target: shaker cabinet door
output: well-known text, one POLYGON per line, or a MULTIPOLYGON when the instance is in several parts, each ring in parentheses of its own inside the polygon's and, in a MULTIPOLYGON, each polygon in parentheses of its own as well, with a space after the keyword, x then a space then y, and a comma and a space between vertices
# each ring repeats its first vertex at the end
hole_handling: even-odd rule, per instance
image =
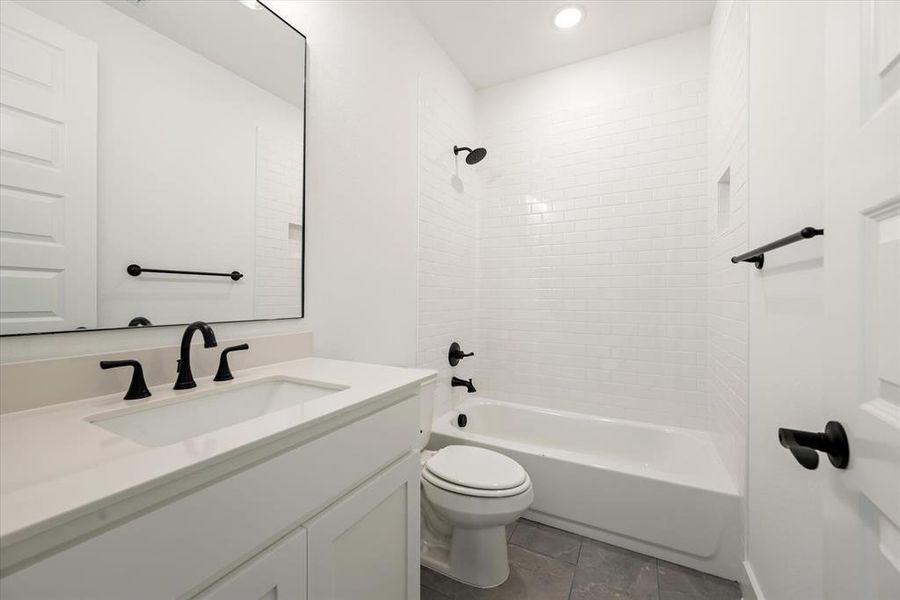
POLYGON ((419 455, 410 454, 336 503, 307 524, 309 559, 309 600, 396 600, 400 599, 417 600, 419 592, 419 455))
POLYGON ((204 600, 307 600, 307 534, 305 529, 299 529, 271 547, 217 583, 209 590, 198 597, 204 600))

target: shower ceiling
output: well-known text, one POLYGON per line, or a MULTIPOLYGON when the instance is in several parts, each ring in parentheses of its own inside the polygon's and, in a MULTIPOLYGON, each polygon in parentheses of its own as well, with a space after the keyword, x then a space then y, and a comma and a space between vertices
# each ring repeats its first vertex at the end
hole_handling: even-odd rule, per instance
POLYGON ((477 89, 550 69, 709 24, 715 0, 612 0, 592 1, 484 0, 470 1, 448 0, 420 0, 410 2, 414 13, 477 89), (572 4, 584 9, 584 19, 576 28, 561 30, 554 26, 553 19, 560 8, 572 4))

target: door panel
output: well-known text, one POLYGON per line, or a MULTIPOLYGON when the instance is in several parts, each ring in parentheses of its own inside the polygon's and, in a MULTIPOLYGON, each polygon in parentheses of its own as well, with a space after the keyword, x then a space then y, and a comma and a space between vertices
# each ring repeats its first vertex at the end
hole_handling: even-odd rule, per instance
POLYGON ((97 49, 94 43, 12 2, 1 2, 0 7, 0 334, 96 327, 97 89, 97 49))
POLYGON ((833 470, 825 502, 826 528, 826 593, 833 599, 900 598, 900 84, 900 5, 894 2, 867 0, 860 2, 826 2, 825 105, 826 222, 825 231, 826 318, 830 330, 826 369, 826 398, 829 417, 844 423, 849 439, 851 461, 846 471, 833 470))

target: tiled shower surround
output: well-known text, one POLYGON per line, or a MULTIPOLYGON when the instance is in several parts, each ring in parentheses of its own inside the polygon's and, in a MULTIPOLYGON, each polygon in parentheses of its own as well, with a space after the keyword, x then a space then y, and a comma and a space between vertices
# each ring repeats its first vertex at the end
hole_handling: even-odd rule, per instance
POLYGON ((472 106, 444 98, 436 87, 420 94, 420 236, 419 365, 440 369, 438 414, 464 391, 448 388, 450 375, 472 377, 480 395, 550 408, 712 431, 736 484, 741 478, 746 370, 746 272, 726 261, 732 251, 746 245, 746 111, 739 103, 745 83, 739 32, 726 35, 734 21, 717 10, 714 26, 476 92, 475 145, 487 147, 487 159, 472 168, 452 160, 452 144, 470 144, 472 106), (456 337, 477 354, 452 371, 446 364, 446 344, 456 337), (719 216, 718 180, 728 171, 727 219, 719 216), (710 118, 726 135, 708 136, 710 118))
POLYGON ((451 369, 447 359, 449 346, 454 340, 469 350, 476 346, 476 295, 477 210, 478 184, 477 173, 465 164, 462 154, 458 160, 451 150, 454 145, 464 145, 474 138, 473 108, 472 98, 456 99, 441 93, 441 86, 422 77, 419 82, 419 134, 418 277, 419 281, 417 365, 437 370, 440 382, 435 387, 435 413, 439 415, 451 408, 449 379, 454 375, 472 377, 473 359, 466 359, 455 369, 451 369))
POLYGON ((489 124, 483 140, 492 153, 482 173, 478 319, 480 348, 479 379, 492 397, 594 414, 689 426, 705 426, 706 278, 706 82, 698 80, 602 99, 592 106, 549 112, 514 121, 489 124))

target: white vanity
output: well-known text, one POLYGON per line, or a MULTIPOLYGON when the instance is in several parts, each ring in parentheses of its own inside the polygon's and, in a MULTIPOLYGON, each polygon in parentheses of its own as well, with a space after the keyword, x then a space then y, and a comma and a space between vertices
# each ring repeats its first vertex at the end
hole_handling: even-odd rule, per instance
POLYGON ((0 416, 0 551, 2 574, 0 593, 4 600, 66 598, 116 599, 203 598, 229 599, 360 598, 393 600, 419 597, 419 401, 427 400, 435 372, 311 358, 238 370, 234 382, 216 383, 204 377, 193 390, 173 391, 170 384, 152 387, 153 397, 125 402, 119 394, 84 399, 0 416))

